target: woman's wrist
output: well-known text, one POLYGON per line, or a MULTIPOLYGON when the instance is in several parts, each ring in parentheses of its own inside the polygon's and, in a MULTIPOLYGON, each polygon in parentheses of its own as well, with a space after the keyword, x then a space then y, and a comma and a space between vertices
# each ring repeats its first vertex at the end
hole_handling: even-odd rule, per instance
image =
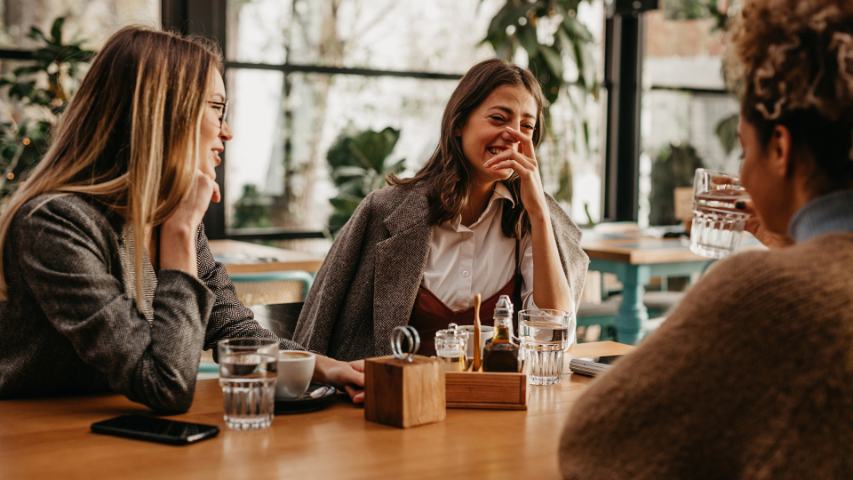
POLYGON ((540 209, 532 209, 527 211, 528 216, 533 230, 551 227, 551 222, 550 215, 546 212, 540 209))
POLYGON ((159 267, 162 269, 181 270, 194 276, 197 275, 197 265, 195 239, 194 233, 191 229, 181 226, 170 226, 164 225, 160 234, 160 263, 159 267))

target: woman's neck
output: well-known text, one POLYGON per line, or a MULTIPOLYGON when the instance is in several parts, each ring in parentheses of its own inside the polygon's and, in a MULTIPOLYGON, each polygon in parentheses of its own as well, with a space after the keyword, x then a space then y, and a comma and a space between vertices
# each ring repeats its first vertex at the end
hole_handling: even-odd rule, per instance
POLYGON ((476 222, 485 210, 494 191, 497 181, 483 182, 472 181, 469 190, 467 200, 463 209, 461 223, 467 227, 476 222))

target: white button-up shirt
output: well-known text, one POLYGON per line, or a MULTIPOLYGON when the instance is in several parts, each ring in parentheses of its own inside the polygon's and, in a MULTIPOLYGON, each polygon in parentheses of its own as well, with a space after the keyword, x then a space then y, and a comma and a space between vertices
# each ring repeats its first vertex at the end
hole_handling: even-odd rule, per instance
MULTIPOLYGON (((480 292, 484 300, 495 294, 511 280, 515 272, 515 239, 504 235, 501 228, 502 211, 505 199, 514 205, 511 193, 504 184, 498 182, 483 214, 469 228, 461 224, 461 216, 432 227, 430 247, 422 282, 422 286, 429 290, 448 307, 455 311, 471 308, 474 294, 480 292)), ((524 308, 532 308, 533 262, 530 235, 525 234, 518 245, 522 253, 520 269, 523 279, 521 292, 524 308)))

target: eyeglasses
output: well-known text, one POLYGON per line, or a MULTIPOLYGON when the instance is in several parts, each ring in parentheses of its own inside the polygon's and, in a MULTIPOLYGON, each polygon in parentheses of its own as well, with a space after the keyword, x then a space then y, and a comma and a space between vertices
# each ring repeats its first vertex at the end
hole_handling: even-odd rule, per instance
POLYGON ((218 116, 219 128, 221 129, 223 125, 225 117, 226 117, 228 108, 228 102, 212 101, 207 101, 216 111, 218 116))

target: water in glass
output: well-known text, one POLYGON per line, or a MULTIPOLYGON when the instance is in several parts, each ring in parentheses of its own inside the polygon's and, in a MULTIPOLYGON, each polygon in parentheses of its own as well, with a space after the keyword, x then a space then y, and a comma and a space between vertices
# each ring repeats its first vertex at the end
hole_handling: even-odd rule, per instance
POLYGON ((564 353, 571 345, 573 341, 574 321, 568 313, 554 310, 545 310, 533 311, 525 310, 520 313, 521 336, 525 362, 524 369, 528 376, 529 383, 533 385, 549 385, 559 383, 563 367, 563 359, 564 353))
POLYGON ((738 210, 735 206, 738 201, 748 200, 749 196, 737 178, 723 173, 698 168, 694 182, 694 194, 693 217, 690 235, 691 241, 690 250, 696 254, 712 258, 721 258, 727 256, 740 246, 743 237, 747 216, 742 210, 738 210))
POLYGON ((220 345, 219 361, 220 365, 220 384, 223 390, 224 404, 224 419, 229 428, 237 430, 259 429, 269 427, 273 420, 278 347, 278 343, 274 342, 267 346, 237 348, 233 345, 225 349, 220 345))

